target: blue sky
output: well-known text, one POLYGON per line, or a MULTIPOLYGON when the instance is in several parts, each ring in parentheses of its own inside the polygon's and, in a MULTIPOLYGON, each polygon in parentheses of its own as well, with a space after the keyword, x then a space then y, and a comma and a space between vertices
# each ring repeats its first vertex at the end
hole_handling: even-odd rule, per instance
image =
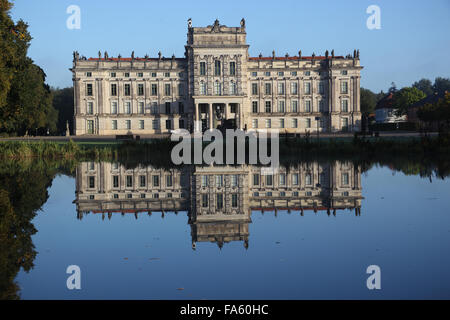
POLYGON ((399 87, 408 86, 422 77, 433 79, 438 76, 450 77, 450 60, 448 56, 450 49, 450 0, 421 1, 417 0, 367 0, 318 1, 288 0, 281 1, 247 0, 208 1, 200 0, 191 1, 115 0, 16 0, 12 13, 14 21, 20 18, 29 23, 33 40, 28 55, 46 71, 48 83, 53 86, 63 87, 72 85, 70 69, 72 62, 72 52, 77 49, 81 55, 96 57, 99 51, 107 50, 110 56, 129 56, 134 49, 136 56, 156 56, 159 50, 166 56, 183 57, 187 30, 187 19, 191 16, 194 26, 205 26, 213 23, 216 18, 223 24, 237 27, 243 16, 246 20, 250 56, 257 56, 260 52, 268 57, 275 48, 277 55, 296 55, 300 48, 305 56, 313 53, 322 55, 327 50, 334 49, 337 55, 352 53, 355 48, 360 49, 361 63, 363 67, 361 85, 374 91, 387 90, 393 80, 399 87), (367 15, 366 8, 374 3, 381 8, 381 30, 369 30, 366 26, 367 15), (81 8, 81 30, 71 30, 66 27, 67 7, 74 4, 81 8))

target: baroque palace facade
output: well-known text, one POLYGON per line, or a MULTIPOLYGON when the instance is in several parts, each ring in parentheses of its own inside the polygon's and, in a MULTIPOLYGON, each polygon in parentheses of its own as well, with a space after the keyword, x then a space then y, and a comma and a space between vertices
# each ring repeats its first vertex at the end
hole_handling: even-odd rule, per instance
POLYGON ((128 59, 120 56, 114 58, 100 52, 97 58, 85 58, 74 52, 73 66, 74 98, 74 135, 90 134, 99 135, 168 133, 179 128, 202 131, 211 128, 239 128, 244 130, 279 129, 281 133, 359 131, 361 124, 360 99, 360 67, 359 50, 354 50, 353 55, 337 56, 326 51, 324 56, 305 56, 299 51, 297 56, 276 56, 274 51, 271 57, 249 57, 245 22, 243 18, 239 27, 228 27, 220 24, 217 19, 213 25, 205 27, 193 27, 189 18, 185 58, 163 57, 160 52, 156 58, 147 57, 134 57, 134 51, 128 59))

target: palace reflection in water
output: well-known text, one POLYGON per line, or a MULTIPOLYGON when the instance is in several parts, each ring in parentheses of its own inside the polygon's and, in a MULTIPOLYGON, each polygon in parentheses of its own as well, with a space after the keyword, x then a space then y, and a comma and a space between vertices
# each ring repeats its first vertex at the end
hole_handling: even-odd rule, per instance
POLYGON ((303 163, 290 167, 281 167, 276 174, 267 174, 264 167, 247 165, 235 166, 185 166, 181 168, 165 169, 142 165, 131 169, 117 163, 101 162, 84 162, 79 164, 76 171, 76 202, 78 220, 88 213, 100 214, 110 219, 115 214, 134 214, 136 218, 143 214, 161 213, 163 217, 166 212, 187 212, 191 228, 192 248, 196 249, 196 242, 215 242, 221 248, 223 244, 232 241, 242 241, 246 249, 249 244, 249 223, 251 223, 251 213, 255 211, 269 211, 277 215, 278 211, 299 212, 302 216, 306 211, 319 212, 335 216, 338 210, 351 209, 357 217, 361 212, 362 189, 361 184, 361 169, 350 162, 335 161, 321 164, 317 162, 303 163))

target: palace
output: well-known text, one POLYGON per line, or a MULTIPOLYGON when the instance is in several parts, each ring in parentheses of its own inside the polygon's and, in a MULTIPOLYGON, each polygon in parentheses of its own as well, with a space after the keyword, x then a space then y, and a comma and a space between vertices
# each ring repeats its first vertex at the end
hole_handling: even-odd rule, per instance
POLYGON ((245 130, 278 129, 281 134, 288 133, 359 131, 361 126, 360 97, 360 67, 359 50, 354 50, 353 55, 335 56, 334 51, 326 51, 324 56, 303 56, 300 50, 297 56, 276 56, 274 50, 271 57, 250 57, 246 40, 246 30, 245 19, 241 20, 239 27, 227 27, 216 20, 214 24, 206 27, 193 27, 189 18, 184 58, 165 57, 159 52, 158 57, 135 57, 134 52, 127 58, 119 56, 114 58, 100 52, 97 58, 87 58, 74 51, 73 67, 74 99, 74 135, 157 134, 183 128, 192 131, 203 131, 209 128, 239 128, 245 130))

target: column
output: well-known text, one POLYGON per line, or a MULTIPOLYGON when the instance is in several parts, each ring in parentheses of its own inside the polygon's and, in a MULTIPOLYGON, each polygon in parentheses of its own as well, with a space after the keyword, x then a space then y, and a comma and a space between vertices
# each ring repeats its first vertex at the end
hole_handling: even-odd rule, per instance
POLYGON ((209 129, 212 130, 213 128, 213 112, 212 103, 210 103, 209 105, 208 103, 209 111, 209 129))
POLYGON ((195 112, 194 127, 194 132, 198 132, 200 131, 200 127, 199 122, 200 121, 199 116, 199 105, 198 103, 194 103, 195 112))

